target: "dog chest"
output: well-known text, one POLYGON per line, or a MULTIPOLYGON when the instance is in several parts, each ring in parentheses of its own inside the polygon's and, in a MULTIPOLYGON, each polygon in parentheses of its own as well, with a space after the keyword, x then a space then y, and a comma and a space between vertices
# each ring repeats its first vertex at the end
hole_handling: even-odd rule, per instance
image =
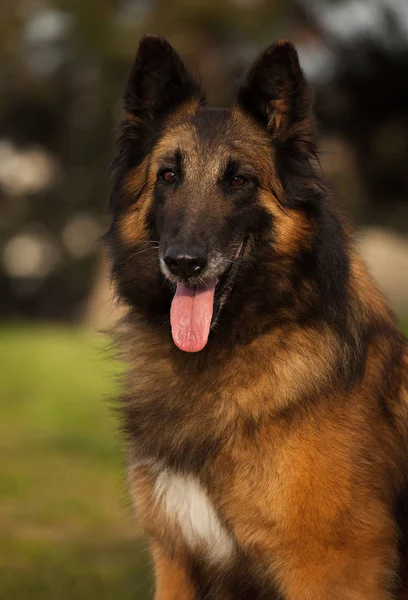
POLYGON ((193 551, 203 552, 212 563, 225 562, 233 555, 233 541, 230 535, 222 524, 204 488, 195 477, 188 475, 181 475, 165 470, 158 475, 155 486, 155 499, 160 509, 164 511, 165 517, 169 524, 179 527, 185 543, 193 551))

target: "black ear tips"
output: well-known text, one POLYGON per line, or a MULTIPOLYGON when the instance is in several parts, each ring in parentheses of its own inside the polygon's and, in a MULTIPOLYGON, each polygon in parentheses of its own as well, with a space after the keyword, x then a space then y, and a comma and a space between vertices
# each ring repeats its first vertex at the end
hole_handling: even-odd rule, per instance
POLYGON ((154 66, 167 59, 174 60, 180 60, 172 46, 165 38, 155 35, 149 34, 145 34, 141 39, 138 46, 134 63, 132 69, 133 72, 137 70, 143 69, 149 66, 154 66))
POLYGON ((298 53, 295 46, 291 41, 287 40, 278 40, 265 49, 265 54, 273 57, 277 61, 281 60, 286 62, 289 61, 294 65, 299 66, 299 62, 298 53))
POLYGON ((136 56, 138 57, 161 56, 166 56, 164 55, 169 54, 176 55, 175 51, 171 45, 166 38, 153 34, 144 34, 140 40, 136 56))
POLYGON ((271 54, 271 58, 277 67, 278 66, 284 68, 289 78, 293 78, 295 80, 301 80, 304 78, 302 69, 300 63, 299 56, 295 46, 292 42, 285 40, 281 40, 270 46, 271 54))
POLYGON ((186 68, 178 54, 166 38, 148 34, 141 38, 133 65, 130 72, 124 95, 124 106, 126 111, 147 122, 160 118, 164 115, 169 113, 180 105, 193 98, 201 102, 204 96, 199 85, 186 68))
POLYGON ((279 40, 265 49, 253 65, 237 94, 237 103, 243 110, 252 116, 271 133, 274 138, 283 141, 290 139, 296 132, 295 125, 308 118, 311 113, 311 98, 310 91, 302 71, 297 51, 292 42, 285 40, 279 40))
POLYGON ((139 42, 139 48, 142 46, 160 46, 165 45, 169 46, 170 45, 166 38, 160 36, 155 34, 151 34, 147 33, 149 34, 143 34, 139 42))
POLYGON ((257 64, 261 66, 263 65, 266 71, 275 72, 275 75, 279 73, 284 73, 286 78, 287 82, 303 79, 303 73, 300 64, 298 53, 293 43, 287 40, 280 40, 270 45, 261 55, 257 64))

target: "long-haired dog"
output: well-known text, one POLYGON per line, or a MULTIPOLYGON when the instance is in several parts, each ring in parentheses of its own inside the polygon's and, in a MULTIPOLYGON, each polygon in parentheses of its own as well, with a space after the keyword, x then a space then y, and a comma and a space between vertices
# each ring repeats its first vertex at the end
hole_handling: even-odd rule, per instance
POLYGON ((372 282, 353 245, 349 229, 339 212, 332 192, 315 167, 316 151, 310 93, 293 46, 284 40, 270 45, 252 66, 229 109, 207 108, 203 93, 170 45, 164 39, 148 36, 141 41, 124 96, 125 111, 114 161, 111 206, 112 222, 107 238, 118 295, 129 306, 121 341, 130 367, 121 404, 127 442, 130 485, 139 516, 149 537, 155 567, 157 600, 379 600, 408 598, 407 552, 408 444, 408 349, 384 300, 372 282))

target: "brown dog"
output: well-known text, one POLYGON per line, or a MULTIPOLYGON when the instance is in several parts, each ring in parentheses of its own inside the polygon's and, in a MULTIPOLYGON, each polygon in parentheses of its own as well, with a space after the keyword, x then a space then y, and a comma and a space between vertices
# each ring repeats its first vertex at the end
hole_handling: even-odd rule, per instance
POLYGON ((150 537, 157 578, 156 600, 382 600, 408 597, 407 553, 408 533, 408 349, 381 294, 377 290, 356 253, 329 186, 317 175, 310 95, 293 46, 286 41, 272 44, 251 68, 230 110, 206 108, 203 94, 167 41, 147 36, 141 42, 125 94, 125 111, 113 170, 112 225, 107 235, 118 292, 129 308, 122 341, 130 367, 122 407, 128 446, 130 484, 139 514, 150 537))

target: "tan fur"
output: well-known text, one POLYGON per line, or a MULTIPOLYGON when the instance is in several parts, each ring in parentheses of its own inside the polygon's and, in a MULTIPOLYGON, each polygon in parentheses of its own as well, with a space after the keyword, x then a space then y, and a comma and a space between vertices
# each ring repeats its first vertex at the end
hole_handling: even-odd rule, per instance
POLYGON ((313 232, 307 218, 300 212, 289 211, 280 205, 276 197, 271 193, 263 190, 260 194, 260 201, 268 211, 272 213, 277 224, 275 234, 275 238, 274 242, 280 254, 283 256, 294 257, 300 250, 310 246, 313 232))
MULTIPOLYGON (((306 329, 265 336, 248 348, 240 349, 224 368, 199 377, 196 386, 203 405, 216 412, 214 422, 219 429, 226 428, 241 414, 260 420, 265 414, 264 398, 270 394, 270 420, 262 425, 253 443, 248 443, 244 419, 228 443, 211 468, 208 491, 220 515, 228 522, 237 544, 262 565, 267 565, 279 582, 281 590, 290 599, 339 599, 338 585, 349 587, 342 597, 346 600, 386 600, 379 591, 397 562, 394 524, 381 501, 372 497, 379 478, 390 477, 381 452, 397 455, 398 449, 390 431, 379 415, 373 414, 367 423, 367 413, 371 387, 381 374, 381 358, 375 345, 371 346, 368 376, 344 407, 341 398, 331 397, 329 403, 316 408, 297 428, 295 414, 285 412, 290 406, 300 408, 297 400, 330 375, 331 367, 336 356, 336 346, 329 334, 319 336, 306 329), (375 458, 372 471, 359 472, 353 463, 355 448, 371 448, 370 455, 375 458), (364 477, 364 482, 357 498, 352 484, 355 477, 364 477), (305 363, 304 355, 310 355, 310 361, 305 363)), ((129 347, 131 364, 138 376, 132 380, 130 395, 140 396, 145 386, 147 395, 153 376, 156 384, 167 382, 169 403, 185 378, 175 370, 170 357, 172 349, 143 327, 138 329, 138 345, 129 347), (156 351, 162 357, 158 363, 156 351)), ((156 510, 152 494, 157 468, 134 466, 132 485, 139 500, 139 512, 148 531, 176 557, 176 565, 162 558, 157 563, 161 578, 184 578, 177 561, 184 561, 186 550, 182 538, 173 530, 169 531, 165 516, 156 510)), ((370 290, 370 283, 361 264, 355 266, 360 286, 370 290)), ((175 597, 173 584, 169 585, 167 593, 160 586, 157 599, 169 600, 175 597)), ((200 421, 185 422, 185 434, 199 432, 200 421)), ((375 292, 370 298, 372 305, 382 306, 381 297, 375 292)), ((190 592, 187 584, 186 599, 190 592)))
MULTIPOLYGON (((344 408, 344 400, 334 395, 308 415, 304 416, 302 398, 319 394, 320 387, 328 393, 339 355, 337 342, 331 331, 294 327, 262 336, 248 346, 238 347, 233 356, 218 355, 219 366, 201 373, 194 369, 191 374, 195 381, 196 397, 185 401, 198 402, 213 414, 210 423, 215 436, 234 424, 234 434, 208 472, 207 491, 221 519, 227 522, 236 544, 259 565, 260 578, 266 567, 286 598, 291 600, 338 599, 351 600, 390 600, 381 593, 397 562, 396 534, 391 516, 385 512, 383 503, 373 495, 379 477, 385 482, 389 476, 382 452, 397 459, 398 447, 381 415, 372 414, 368 425, 369 401, 386 366, 381 351, 388 342, 380 337, 371 343, 366 378, 344 408), (352 462, 359 447, 375 458, 372 469, 360 472, 352 462), (259 429, 253 443, 248 442, 246 417, 259 424, 259 429), (361 477, 365 479, 356 498, 352 480, 361 477), (293 409, 304 417, 299 425, 293 409)), ((157 543, 153 554, 157 576, 156 600, 194 600, 194 593, 182 564, 188 559, 188 551, 180 532, 169 525, 152 494, 159 467, 155 465, 140 467, 132 467, 131 482, 140 515, 148 532, 157 543)), ((169 405, 188 384, 188 371, 178 371, 171 340, 163 339, 140 322, 129 337, 128 360, 133 369, 129 382, 129 398, 149 397, 151 385, 165 388, 169 405)), ((307 237, 308 223, 296 222, 296 215, 277 212, 275 204, 274 209, 279 226, 279 245, 283 253, 294 254, 307 237)), ((362 263, 356 258, 353 262, 351 284, 363 298, 367 298, 364 317, 369 321, 376 312, 383 314, 386 305, 373 286, 362 263)), ((203 423, 198 416, 184 421, 180 437, 198 436, 203 423)), ((131 239, 145 234, 138 232, 139 212, 125 218, 131 239)), ((402 416, 408 420, 407 405, 402 416)), ((271 206, 271 197, 263 199, 271 206)))
POLYGON ((171 559, 167 554, 163 553, 161 547, 153 544, 151 549, 155 567, 156 583, 156 589, 155 600, 194 600, 195 595, 193 587, 189 581, 188 576, 185 570, 175 559, 171 559))
POLYGON ((289 108, 288 104, 283 100, 272 100, 269 104, 271 116, 269 122, 269 127, 279 131, 280 132, 284 131, 287 127, 287 115, 289 108))
MULTIPOLYGON (((140 164, 129 171, 123 183, 123 195, 131 200, 142 188, 144 190, 138 202, 132 205, 122 216, 119 226, 120 237, 125 244, 132 245, 146 241, 146 217, 151 202, 152 190, 155 181, 158 164, 157 158, 181 144, 186 148, 193 148, 192 132, 189 128, 181 125, 186 119, 198 110, 198 101, 193 99, 183 105, 171 115, 168 121, 168 127, 172 130, 169 135, 162 137, 153 154, 145 158, 140 164)), ((137 121, 133 115, 128 114, 122 126, 137 121)))
MULTIPOLYGON (((198 139, 192 118, 200 107, 194 101, 185 103, 167 119, 163 133, 148 157, 124 177, 122 190, 128 203, 117 221, 122 249, 130 250, 149 240, 147 217, 152 207, 156 178, 168 159, 179 147, 183 152, 183 194, 166 195, 166 210, 178 218, 189 198, 187 228, 198 229, 204 206, 209 225, 234 216, 234 200, 223 198, 219 183, 229 159, 238 158, 255 172, 257 180, 256 201, 262 209, 262 217, 269 225, 260 259, 256 252, 256 240, 250 236, 242 260, 263 260, 260 276, 269 277, 267 292, 290 300, 279 306, 279 320, 260 307, 264 299, 260 292, 255 299, 245 296, 244 315, 232 313, 239 324, 245 320, 247 335, 230 343, 213 335, 207 348, 196 354, 181 353, 172 342, 168 320, 151 320, 135 307, 130 310, 121 333, 123 355, 129 366, 122 406, 129 438, 129 483, 137 511, 150 539, 156 574, 156 600, 250 600, 251 590, 235 597, 233 583, 254 584, 258 598, 266 598, 262 590, 271 590, 271 600, 408 600, 408 566, 401 564, 401 551, 394 504, 406 484, 408 424, 408 353, 388 308, 351 244, 349 232, 339 228, 347 257, 347 320, 326 318, 325 307, 315 306, 317 281, 295 270, 295 260, 315 245, 317 222, 298 206, 288 208, 275 154, 266 131, 236 106, 228 119, 228 140, 198 139), (163 485, 174 477, 186 485, 185 506, 176 506, 172 515, 163 485), (180 519, 185 517, 189 530, 199 529, 200 510, 209 538, 192 544, 180 519), (323 317, 299 318, 297 297, 323 317), (211 553, 210 541, 227 542, 225 553, 211 553), (398 597, 393 591, 397 571, 403 579, 398 597)), ((286 100, 273 100, 270 126, 280 135, 288 129, 286 100)), ((292 126, 290 134, 298 136, 297 148, 305 151, 311 136, 310 115, 292 126)), ((153 269, 159 270, 158 255, 148 263, 129 264, 124 285, 144 268, 143 277, 149 278, 153 269)))
MULTIPOLYGON (((305 328, 273 333, 236 352, 225 364, 222 354, 218 361, 225 366, 202 375, 192 374, 200 403, 214 415, 210 425, 215 436, 235 423, 234 434, 208 473, 209 486, 207 490, 221 518, 227 522, 237 545, 261 565, 265 565, 289 600, 339 599, 339 584, 343 600, 387 600, 380 591, 396 564, 396 536, 391 516, 384 511, 384 505, 372 496, 378 480, 387 481, 389 474, 382 459, 382 451, 397 457, 399 451, 380 415, 374 415, 369 426, 366 420, 370 397, 376 386, 375 379, 384 372, 381 341, 370 347, 367 379, 349 400, 346 413, 341 398, 331 397, 328 404, 312 412, 298 428, 292 423, 291 409, 299 410, 301 398, 318 393, 320 385, 327 388, 337 359, 337 346, 329 331, 318 334, 305 328), (360 446, 377 458, 371 472, 356 470, 351 458, 360 446), (266 408, 272 423, 262 424, 253 443, 248 442, 244 416, 260 423, 267 418, 266 408), (355 477, 364 477, 366 482, 356 498, 351 488, 355 477), (268 395, 271 401, 265 407, 265 399, 268 395)), ((168 525, 165 515, 160 512, 152 496, 158 466, 139 468, 135 465, 131 483, 146 530, 158 541, 159 550, 154 552, 157 576, 156 600, 194 599, 194 595, 186 574, 179 564, 186 560, 187 550, 180 532, 168 525)), ((133 333, 138 347, 131 347, 129 357, 132 370, 129 397, 148 397, 152 385, 166 389, 169 405, 186 385, 185 374, 177 371, 171 358, 173 347, 140 325, 133 333)), ((180 436, 199 436, 203 421, 198 417, 184 422, 180 436)), ((382 301, 370 294, 370 303, 381 305, 382 301)), ((408 406, 404 406, 403 417, 407 420, 408 406)))

